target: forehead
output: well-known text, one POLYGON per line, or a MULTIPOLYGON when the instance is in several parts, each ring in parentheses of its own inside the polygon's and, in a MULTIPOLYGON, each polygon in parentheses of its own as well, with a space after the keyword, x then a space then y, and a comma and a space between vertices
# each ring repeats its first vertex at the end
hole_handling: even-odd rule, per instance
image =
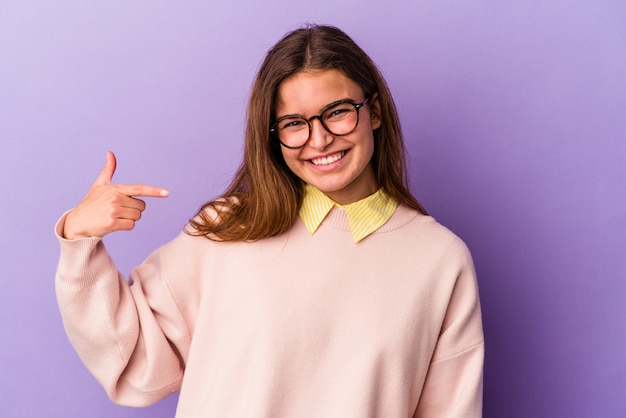
POLYGON ((286 79, 280 84, 276 100, 276 116, 287 114, 311 114, 319 112, 323 107, 332 102, 343 99, 362 100, 363 93, 361 87, 340 71, 332 69, 333 70, 320 70, 299 72, 286 79))

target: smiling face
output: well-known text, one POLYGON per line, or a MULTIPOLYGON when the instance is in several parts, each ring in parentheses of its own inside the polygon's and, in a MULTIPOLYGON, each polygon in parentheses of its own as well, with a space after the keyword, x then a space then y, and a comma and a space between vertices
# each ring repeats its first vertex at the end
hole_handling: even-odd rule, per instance
MULTIPOLYGON (((374 139, 373 130, 380 126, 380 121, 371 110, 378 105, 375 97, 359 110, 359 124, 352 133, 344 136, 336 136, 325 130, 318 119, 311 121, 311 131, 309 141, 300 149, 291 149, 281 146, 282 155, 289 169, 305 182, 318 188, 332 199, 341 204, 351 203, 375 193, 378 188, 371 162, 374 149, 374 139)), ((346 98, 360 104, 365 98, 363 90, 353 81, 337 70, 299 72, 284 80, 279 86, 276 105, 276 119, 289 115, 301 115, 307 119, 319 113, 329 104, 346 98)))

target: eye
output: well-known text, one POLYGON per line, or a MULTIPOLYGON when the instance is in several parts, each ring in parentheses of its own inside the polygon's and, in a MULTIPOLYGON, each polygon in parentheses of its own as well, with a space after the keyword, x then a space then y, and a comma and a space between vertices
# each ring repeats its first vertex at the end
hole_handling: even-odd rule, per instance
POLYGON ((356 109, 350 104, 341 104, 327 110, 324 114, 324 119, 330 121, 336 120, 340 120, 351 114, 356 109))
POLYGON ((336 109, 338 110, 334 110, 330 115, 330 117, 331 117, 339 116, 347 112, 349 112, 349 109, 336 109))
POLYGON ((307 126, 307 122, 300 118, 286 118, 279 122, 278 126, 279 130, 289 130, 287 131, 299 130, 307 126))

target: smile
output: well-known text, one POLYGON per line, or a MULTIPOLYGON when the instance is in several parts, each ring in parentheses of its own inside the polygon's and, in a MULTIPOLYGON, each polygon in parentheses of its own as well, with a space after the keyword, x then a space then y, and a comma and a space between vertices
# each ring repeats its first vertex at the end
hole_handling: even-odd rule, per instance
POLYGON ((341 151, 339 152, 328 156, 317 158, 311 159, 310 161, 316 166, 322 166, 331 164, 338 161, 344 157, 345 153, 345 151, 341 151))

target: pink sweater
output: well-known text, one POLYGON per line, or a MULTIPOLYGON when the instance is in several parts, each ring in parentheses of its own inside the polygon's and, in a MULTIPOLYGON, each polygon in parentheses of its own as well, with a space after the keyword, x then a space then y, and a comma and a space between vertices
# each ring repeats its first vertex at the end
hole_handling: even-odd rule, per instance
MULTIPOLYGON (((434 220, 401 206, 384 226, 358 244, 353 242, 344 211, 335 208, 312 237, 299 219, 287 234, 253 243, 219 243, 183 234, 159 249, 130 274, 130 287, 109 258, 101 239, 60 240, 61 253, 56 280, 57 297, 68 336, 82 360, 116 403, 139 406, 153 403, 173 392, 181 389, 177 417, 455 417, 464 418, 481 417, 482 395, 483 335, 475 274, 470 255, 462 241, 434 220)), ((64 217, 57 226, 57 235, 62 229, 64 217)))

